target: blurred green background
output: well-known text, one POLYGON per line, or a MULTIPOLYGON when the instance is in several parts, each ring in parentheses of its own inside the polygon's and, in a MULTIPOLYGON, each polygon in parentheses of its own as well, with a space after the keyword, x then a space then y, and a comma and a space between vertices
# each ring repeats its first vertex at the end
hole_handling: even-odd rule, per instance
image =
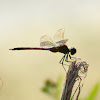
MULTIPOLYGON (((51 100, 51 98, 40 91, 40 89, 43 85, 46 78, 49 78, 56 81, 60 74, 61 75, 65 76, 65 72, 61 65, 59 63, 60 60, 63 55, 63 54, 56 53, 52 53, 48 51, 9 51, 10 48, 19 47, 39 47, 40 39, 40 37, 46 34, 51 36, 52 37, 58 29, 64 28, 65 30, 65 39, 69 39, 67 43, 68 46, 77 48, 77 52, 74 57, 78 57, 85 61, 89 64, 89 68, 88 73, 83 86, 80 96, 82 98, 86 97, 89 95, 90 91, 93 87, 100 79, 100 63, 99 65, 100 59, 100 1, 98 0, 62 0, 2 0, 4 1, 0 1, 0 77, 2 78, 3 82, 3 87, 0 91, 0 99, 3 100, 41 100, 51 100)), ((95 100, 99 100, 100 96, 100 92, 99 92, 95 100)), ((64 80, 63 78, 62 87, 63 89, 64 80)), ((0 83, 1 85, 1 80, 0 83)))

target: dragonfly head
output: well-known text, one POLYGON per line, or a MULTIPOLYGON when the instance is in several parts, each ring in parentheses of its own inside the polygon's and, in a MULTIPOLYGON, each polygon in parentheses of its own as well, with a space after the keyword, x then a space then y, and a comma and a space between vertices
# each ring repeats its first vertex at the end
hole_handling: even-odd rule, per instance
POLYGON ((70 51, 72 56, 73 55, 76 53, 76 49, 73 47, 71 47, 70 51))

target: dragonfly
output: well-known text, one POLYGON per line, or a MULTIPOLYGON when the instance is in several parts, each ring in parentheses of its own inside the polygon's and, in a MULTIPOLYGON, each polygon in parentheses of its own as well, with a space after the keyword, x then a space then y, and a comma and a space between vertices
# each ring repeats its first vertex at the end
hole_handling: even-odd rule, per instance
POLYGON ((42 36, 40 39, 40 47, 39 48, 35 47, 37 48, 33 47, 19 47, 11 49, 8 50, 47 50, 52 52, 55 53, 60 52, 58 53, 63 53, 64 55, 61 59, 59 63, 63 65, 64 65, 64 61, 68 62, 68 58, 72 59, 70 58, 72 58, 71 55, 74 55, 76 53, 76 49, 74 47, 68 48, 68 45, 67 47, 66 43, 68 40, 69 39, 64 39, 64 29, 59 29, 55 34, 53 38, 53 40, 50 36, 46 35, 42 36))

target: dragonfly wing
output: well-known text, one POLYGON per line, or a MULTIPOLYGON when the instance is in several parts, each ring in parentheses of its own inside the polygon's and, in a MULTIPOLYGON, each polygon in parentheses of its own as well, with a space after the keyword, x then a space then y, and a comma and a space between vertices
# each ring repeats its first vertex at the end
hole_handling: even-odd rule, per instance
POLYGON ((65 44, 68 40, 69 39, 64 39, 64 29, 60 29, 55 33, 54 38, 55 43, 59 46, 61 45, 65 45, 65 44))
POLYGON ((40 46, 43 48, 49 48, 57 46, 56 45, 50 37, 46 35, 45 35, 41 37, 40 40, 40 46))
POLYGON ((58 46, 63 45, 65 45, 68 40, 69 39, 66 39, 58 41, 56 43, 58 46))

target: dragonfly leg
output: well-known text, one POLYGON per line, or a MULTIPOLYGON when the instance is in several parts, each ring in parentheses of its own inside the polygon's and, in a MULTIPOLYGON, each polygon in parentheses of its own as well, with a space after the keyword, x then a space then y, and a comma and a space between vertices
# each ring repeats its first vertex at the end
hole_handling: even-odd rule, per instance
POLYGON ((66 54, 62 57, 62 58, 59 63, 63 65, 63 64, 66 54))
POLYGON ((63 63, 66 56, 66 53, 62 58, 59 63, 62 64, 63 67, 66 73, 66 70, 63 63))
POLYGON ((71 57, 70 53, 69 56, 69 58, 72 60, 76 60, 76 57, 71 57))
POLYGON ((71 60, 75 60, 77 58, 75 57, 71 57, 69 54, 69 56, 71 60))
POLYGON ((72 61, 68 61, 68 57, 71 59, 70 53, 69 55, 68 53, 65 59, 66 62, 70 62, 72 61))
POLYGON ((66 70, 63 64, 62 65, 66 73, 66 70))
POLYGON ((72 58, 70 54, 69 55, 70 60, 72 58))
POLYGON ((65 59, 66 62, 68 62, 68 53, 65 59))

